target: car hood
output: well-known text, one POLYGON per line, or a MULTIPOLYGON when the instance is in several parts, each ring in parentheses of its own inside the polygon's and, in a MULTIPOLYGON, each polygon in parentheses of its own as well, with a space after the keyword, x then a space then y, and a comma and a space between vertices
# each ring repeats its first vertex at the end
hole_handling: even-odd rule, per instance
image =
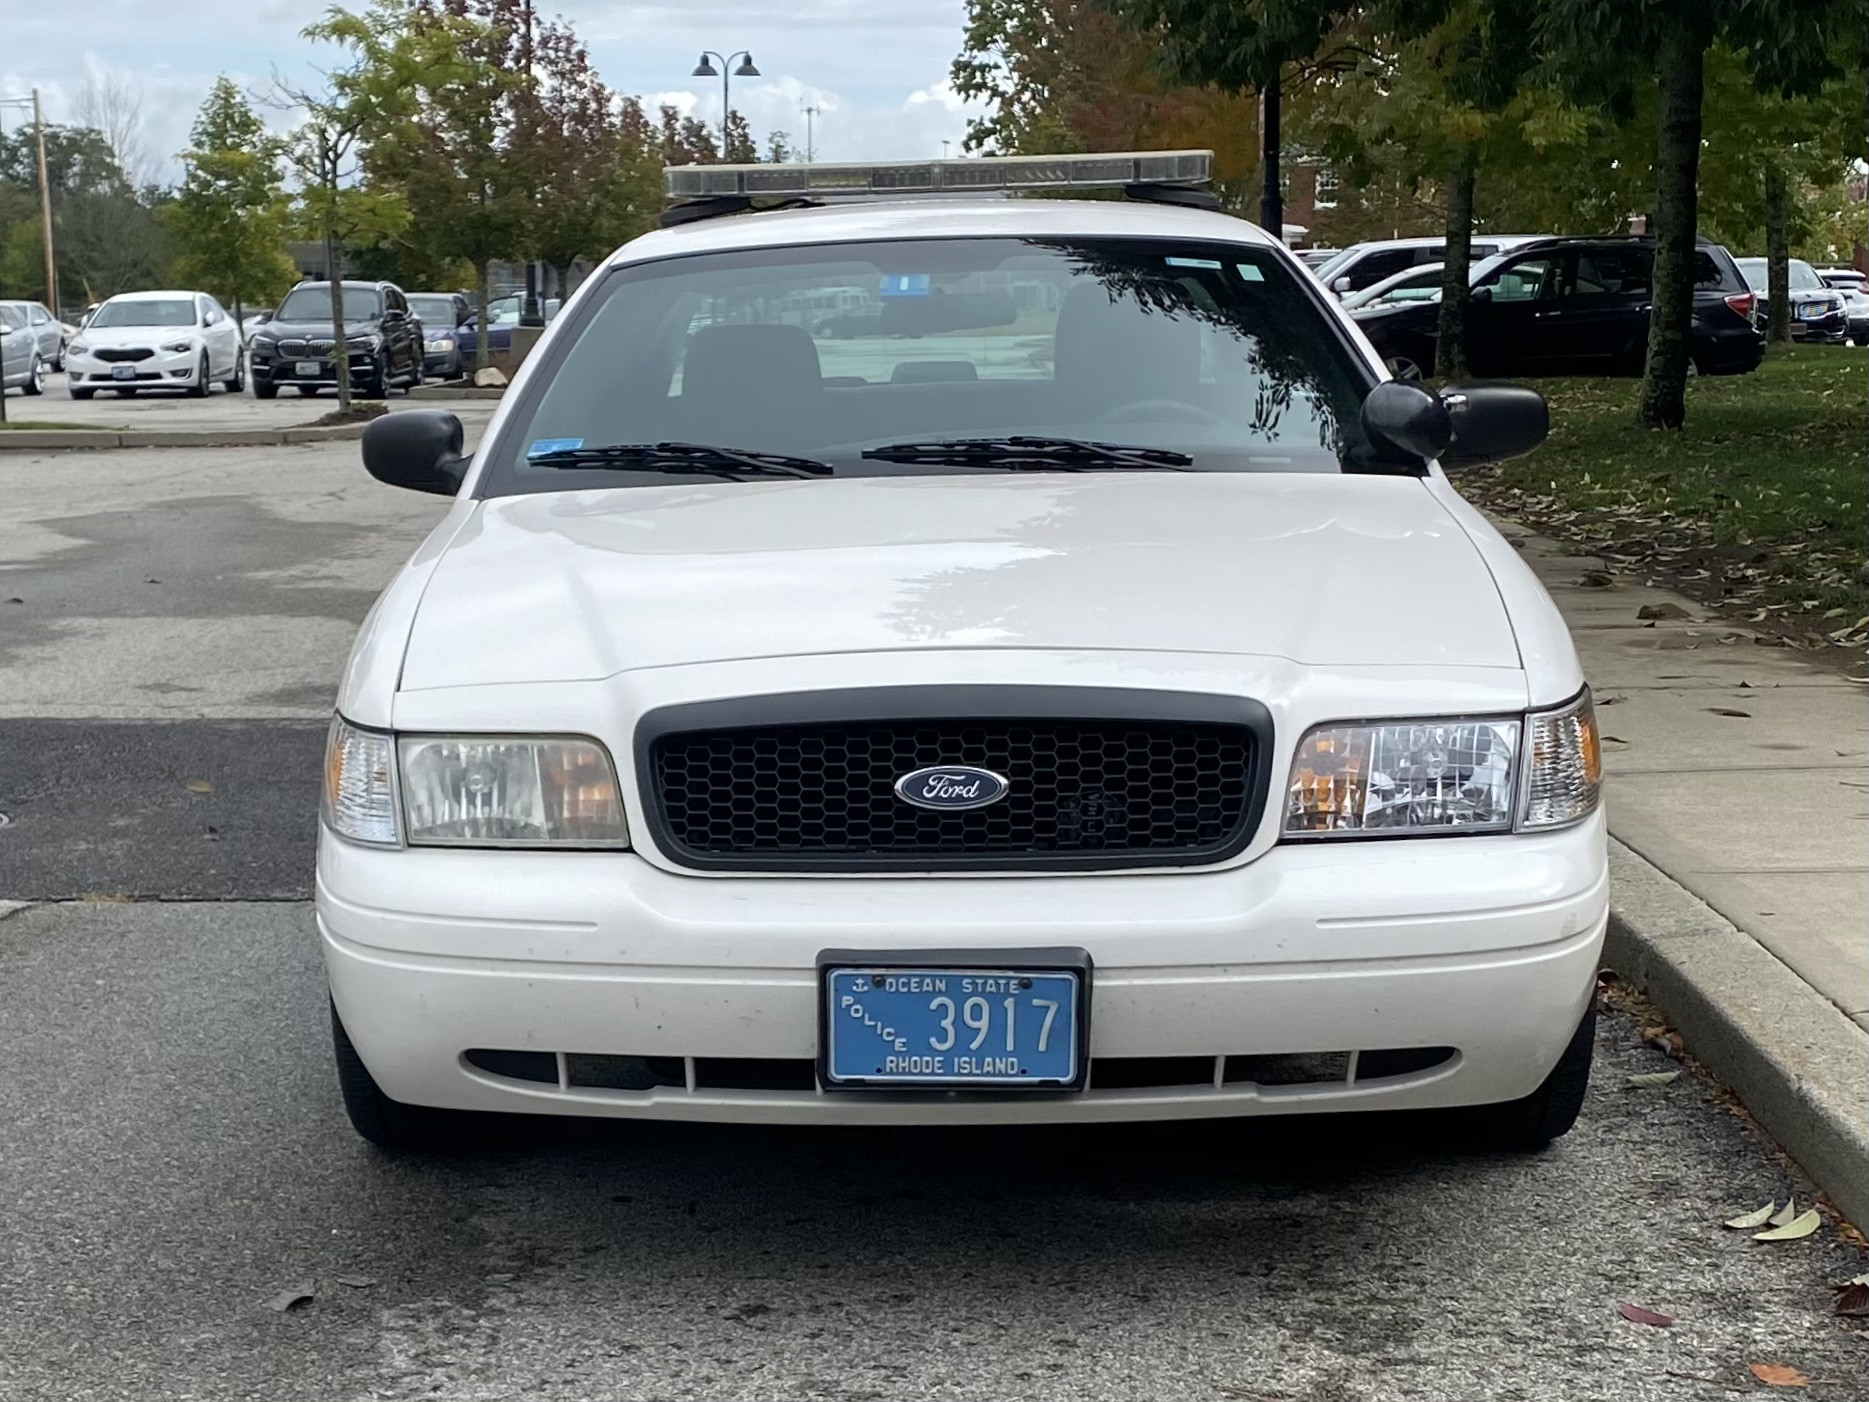
MULTIPOLYGON (((330 338, 332 330, 332 322, 328 318, 321 320, 291 321, 271 320, 255 328, 256 332, 283 339, 330 338)), ((346 336, 373 333, 380 329, 376 322, 366 320, 347 321, 345 328, 346 336)))
POLYGON ((685 482, 664 486, 492 498, 482 503, 442 552, 416 613, 402 668, 403 689, 599 678, 629 669, 796 655, 925 649, 1106 649, 1278 656, 1309 664, 1520 666, 1513 632, 1488 568, 1467 534, 1417 478, 1305 474, 1048 473, 741 483, 685 482))
POLYGON ((178 326, 153 326, 131 326, 89 327, 80 333, 80 339, 90 346, 151 346, 164 342, 200 337, 202 328, 190 325, 178 326))

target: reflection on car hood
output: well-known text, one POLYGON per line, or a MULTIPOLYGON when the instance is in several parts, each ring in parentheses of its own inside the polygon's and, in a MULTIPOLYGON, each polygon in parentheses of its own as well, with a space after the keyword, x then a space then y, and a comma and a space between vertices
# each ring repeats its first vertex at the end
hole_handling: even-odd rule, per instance
POLYGON ((1280 656, 1311 664, 1519 666, 1515 640, 1493 581, 1475 546, 1419 479, 1308 474, 1099 473, 868 478, 807 482, 674 481, 670 485, 497 498, 484 502, 445 549, 418 608, 404 662, 404 689, 604 677, 628 669, 765 657, 916 649, 999 648, 1172 651, 1280 656))
POLYGON ((192 325, 175 326, 131 326, 89 327, 80 333, 80 339, 92 346, 151 346, 164 342, 197 337, 202 329, 192 325))

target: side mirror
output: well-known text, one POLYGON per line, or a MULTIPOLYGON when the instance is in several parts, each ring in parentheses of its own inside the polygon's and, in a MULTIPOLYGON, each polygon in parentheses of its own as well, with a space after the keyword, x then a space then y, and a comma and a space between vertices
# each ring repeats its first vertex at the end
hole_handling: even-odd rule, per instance
POLYGON ((1387 381, 1376 386, 1362 402, 1361 419, 1365 433, 1376 446, 1389 446, 1421 459, 1439 458, 1453 439, 1453 429, 1448 408, 1439 397, 1414 384, 1400 381, 1387 381))
POLYGON ((431 410, 406 410, 382 415, 367 425, 361 444, 363 461, 370 475, 385 484, 448 497, 457 494, 470 461, 462 454, 464 431, 460 420, 450 412, 431 410))
POLYGON ((1490 285, 1470 289, 1468 296, 1469 302, 1475 303, 1490 302, 1493 298, 1493 289, 1490 285))
POLYGON ((1352 290, 1351 281, 1348 276, 1342 276, 1337 278, 1331 283, 1331 287, 1334 292, 1341 295, 1352 290))
POLYGON ((264 324, 273 320, 274 315, 272 311, 268 310, 263 310, 256 314, 256 324, 264 324))
POLYGON ((1473 382, 1447 386, 1439 395, 1452 426, 1452 441, 1439 458, 1444 469, 1502 461, 1531 452, 1545 441, 1549 428, 1549 408, 1539 393, 1524 386, 1498 382, 1473 382))

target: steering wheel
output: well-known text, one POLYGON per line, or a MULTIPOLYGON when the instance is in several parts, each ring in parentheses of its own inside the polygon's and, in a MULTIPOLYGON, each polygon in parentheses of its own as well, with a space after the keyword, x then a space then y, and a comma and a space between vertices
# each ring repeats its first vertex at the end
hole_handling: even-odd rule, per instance
POLYGON ((1131 401, 1113 406, 1096 417, 1095 422, 1121 422, 1146 416, 1151 411, 1168 410, 1180 415, 1191 416, 1206 424, 1220 426, 1226 422, 1215 413, 1199 405, 1165 398, 1152 398, 1131 401))

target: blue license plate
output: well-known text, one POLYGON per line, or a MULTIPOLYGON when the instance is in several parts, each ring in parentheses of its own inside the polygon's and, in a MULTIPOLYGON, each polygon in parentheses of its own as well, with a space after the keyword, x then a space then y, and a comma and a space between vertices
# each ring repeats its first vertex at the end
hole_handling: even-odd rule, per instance
POLYGON ((1081 971, 963 967, 917 968, 829 966, 823 970, 824 1078, 831 1085, 889 1085, 994 1088, 1027 1087, 1073 1087, 1081 1083, 1084 980, 1081 971))

